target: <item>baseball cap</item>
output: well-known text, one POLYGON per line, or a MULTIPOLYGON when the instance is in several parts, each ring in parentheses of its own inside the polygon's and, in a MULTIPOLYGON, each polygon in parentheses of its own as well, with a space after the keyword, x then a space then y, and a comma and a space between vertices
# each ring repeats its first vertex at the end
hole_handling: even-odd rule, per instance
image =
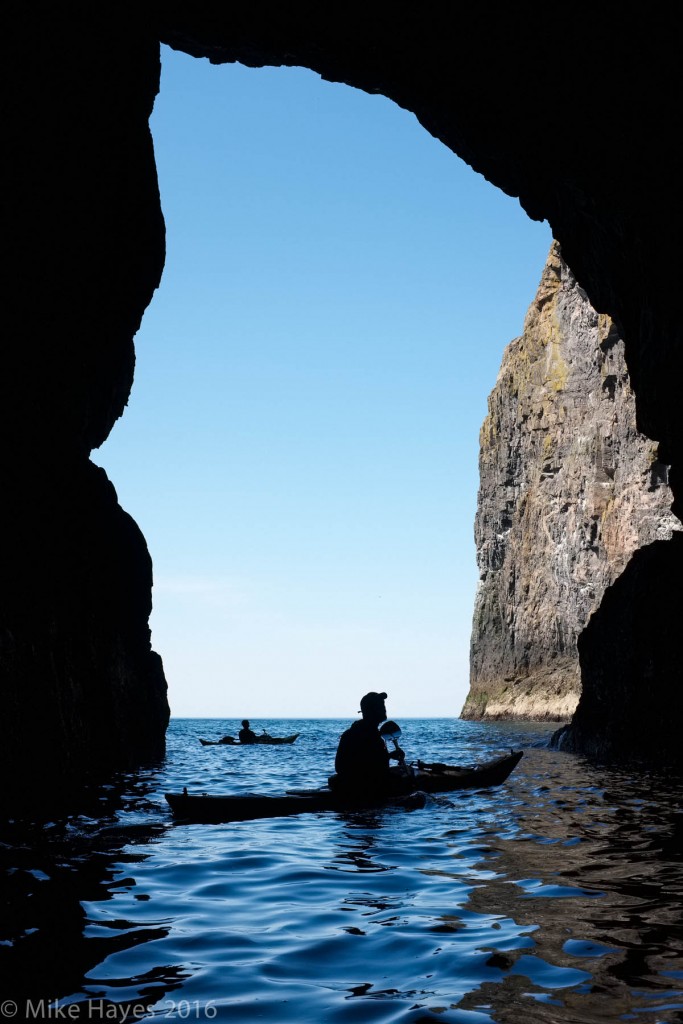
POLYGON ((378 693, 378 692, 371 691, 363 696, 360 702, 360 711, 362 712, 365 708, 382 703, 387 697, 387 693, 385 692, 378 693))

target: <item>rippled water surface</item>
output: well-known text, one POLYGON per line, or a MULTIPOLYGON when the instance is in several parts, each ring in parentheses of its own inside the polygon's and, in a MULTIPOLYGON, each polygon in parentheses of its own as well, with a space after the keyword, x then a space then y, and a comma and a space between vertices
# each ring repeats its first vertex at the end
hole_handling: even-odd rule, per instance
POLYGON ((0 926, 1 1013, 5 1019, 38 1008, 52 1020, 72 1009, 83 1019, 172 1019, 285 1022, 578 1022, 637 1021, 649 1024, 683 1020, 683 833, 679 784, 674 779, 600 769, 546 747, 549 731, 540 726, 486 725, 449 720, 404 720, 402 744, 409 756, 467 765, 519 746, 526 756, 501 788, 429 797, 424 809, 320 814, 220 825, 174 825, 163 796, 166 791, 269 792, 322 784, 332 767, 337 738, 348 721, 258 721, 274 735, 301 732, 292 746, 202 747, 198 740, 237 732, 236 721, 175 720, 171 724, 166 762, 102 791, 91 817, 4 828, 1 838, 3 914, 0 926))

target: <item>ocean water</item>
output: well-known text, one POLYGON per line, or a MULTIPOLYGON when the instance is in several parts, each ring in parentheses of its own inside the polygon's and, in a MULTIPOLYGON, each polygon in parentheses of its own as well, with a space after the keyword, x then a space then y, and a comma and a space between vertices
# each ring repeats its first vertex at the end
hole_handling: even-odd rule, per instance
POLYGON ((49 823, 4 825, 0 836, 2 914, 0 918, 0 1018, 21 1019, 265 1021, 274 1024, 380 1024, 458 1024, 635 1021, 645 1023, 683 1021, 683 834, 679 780, 599 768, 547 747, 549 727, 421 719, 401 721, 406 756, 468 765, 515 747, 526 754, 509 780, 497 789, 430 796, 424 808, 317 814, 220 825, 174 824, 163 796, 166 791, 267 792, 321 785, 332 769, 336 741, 347 720, 270 720, 251 723, 276 735, 301 733, 293 746, 202 747, 198 740, 237 732, 236 720, 173 720, 165 763, 120 779, 96 793, 89 814, 49 823))

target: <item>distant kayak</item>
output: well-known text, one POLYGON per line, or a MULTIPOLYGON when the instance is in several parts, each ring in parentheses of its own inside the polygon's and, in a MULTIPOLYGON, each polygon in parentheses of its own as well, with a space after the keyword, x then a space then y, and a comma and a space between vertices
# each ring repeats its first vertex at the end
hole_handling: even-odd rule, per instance
POLYGON ((429 793, 444 793, 467 788, 486 788, 500 785, 506 780, 523 756, 522 750, 513 752, 473 767, 464 767, 418 762, 417 770, 399 780, 405 791, 379 797, 349 796, 329 787, 313 790, 290 791, 278 796, 264 796, 256 794, 225 795, 166 793, 166 799, 175 817, 181 821, 199 823, 216 823, 278 817, 308 812, 359 810, 396 804, 412 807, 421 806, 429 793))
POLYGON ((296 733, 285 737, 274 737, 267 734, 256 736, 255 740, 246 744, 227 736, 217 741, 212 741, 200 738, 199 741, 203 746, 214 745, 244 746, 265 745, 277 745, 294 743, 300 734, 296 733))

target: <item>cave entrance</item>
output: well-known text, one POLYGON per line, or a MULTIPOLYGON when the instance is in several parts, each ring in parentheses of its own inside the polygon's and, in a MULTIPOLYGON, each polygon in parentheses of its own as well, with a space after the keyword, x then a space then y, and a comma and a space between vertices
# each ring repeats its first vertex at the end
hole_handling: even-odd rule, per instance
POLYGON ((477 175, 392 101, 328 82, 308 70, 215 66, 163 47, 161 89, 151 121, 167 235, 167 257, 162 281, 136 338, 137 367, 129 408, 95 456, 115 484, 120 502, 144 530, 154 563, 153 647, 163 656, 174 716, 344 716, 351 714, 365 689, 387 689, 396 715, 458 715, 467 692, 469 632, 477 577, 472 532, 478 482, 478 434, 505 344, 520 331, 550 244, 549 227, 530 221, 519 205, 477 175))

